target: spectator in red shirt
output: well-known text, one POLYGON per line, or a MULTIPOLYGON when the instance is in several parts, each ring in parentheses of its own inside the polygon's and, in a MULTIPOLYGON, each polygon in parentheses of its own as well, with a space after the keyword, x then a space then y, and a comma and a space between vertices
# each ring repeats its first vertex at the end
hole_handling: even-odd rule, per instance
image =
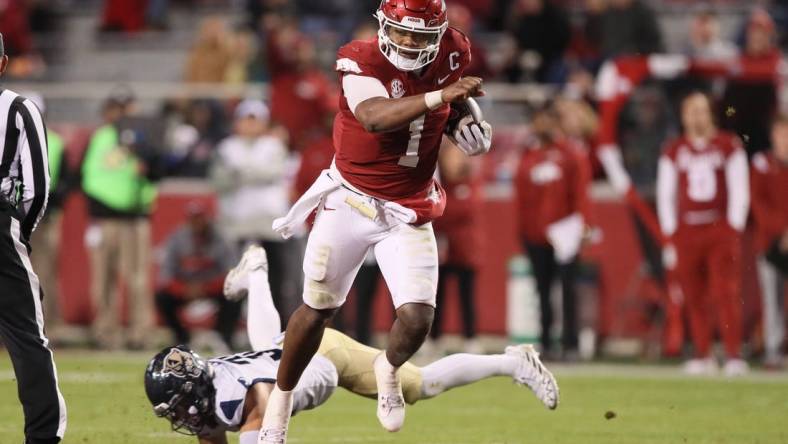
POLYGON ((751 203, 756 226, 756 245, 760 254, 758 268, 761 287, 765 351, 765 363, 768 367, 777 368, 782 366, 782 358, 781 347, 785 337, 785 322, 783 307, 784 281, 788 273, 788 199, 785 194, 788 189, 788 116, 780 116, 774 122, 772 128, 772 151, 757 154, 753 157, 751 175, 751 203))
POLYGON ((480 346, 476 340, 475 297, 476 274, 482 257, 483 235, 478 219, 481 212, 481 184, 474 173, 472 160, 455 147, 443 146, 439 155, 439 178, 447 196, 447 203, 445 213, 433 223, 438 246, 440 263, 435 317, 431 332, 432 339, 438 340, 443 333, 442 324, 447 280, 452 276, 456 276, 463 326, 462 334, 466 341, 466 351, 470 353, 480 353, 480 346))
POLYGON ((717 360, 712 351, 714 332, 718 330, 725 349, 724 373, 729 376, 739 376, 749 371, 748 363, 741 359, 742 327, 741 302, 741 235, 746 225, 750 199, 748 163, 741 141, 735 134, 718 130, 713 119, 711 101, 706 94, 694 90, 681 101, 682 135, 666 143, 658 162, 656 199, 658 216, 663 237, 668 241, 663 254, 665 268, 674 271, 681 290, 689 321, 690 332, 696 356, 685 363, 684 370, 689 374, 713 374, 719 371, 717 360))
POLYGON ((227 272, 234 264, 234 255, 229 245, 217 233, 203 205, 194 201, 187 206, 188 222, 168 238, 164 250, 164 258, 159 271, 156 305, 167 326, 173 331, 178 343, 189 344, 190 334, 178 316, 178 310, 192 301, 203 299, 214 300, 219 307, 216 320, 215 328, 227 349, 232 349, 232 337, 241 313, 240 303, 227 300, 222 293, 224 277, 227 272))
POLYGON ((314 43, 299 31, 293 23, 278 24, 273 20, 268 22, 266 46, 268 67, 271 79, 271 110, 272 120, 284 126, 288 131, 291 143, 291 149, 301 150, 311 137, 324 131, 327 119, 331 119, 337 109, 337 93, 333 82, 317 67, 314 43))
POLYGON ((548 106, 535 112, 532 118, 532 130, 535 141, 524 150, 515 180, 519 233, 531 262, 536 279, 541 306, 541 341, 543 352, 552 354, 553 348, 550 339, 550 331, 553 321, 553 312, 550 300, 551 287, 556 276, 561 280, 563 293, 563 322, 562 349, 566 358, 571 359, 576 356, 578 340, 577 335, 576 281, 578 270, 577 258, 584 230, 588 204, 587 191, 590 179, 590 169, 587 158, 578 150, 564 139, 559 128, 559 118, 553 106, 548 106))
POLYGON ((121 31, 128 32, 137 32, 142 30, 145 25, 145 15, 147 8, 147 0, 105 0, 102 19, 101 30, 107 32, 121 31))

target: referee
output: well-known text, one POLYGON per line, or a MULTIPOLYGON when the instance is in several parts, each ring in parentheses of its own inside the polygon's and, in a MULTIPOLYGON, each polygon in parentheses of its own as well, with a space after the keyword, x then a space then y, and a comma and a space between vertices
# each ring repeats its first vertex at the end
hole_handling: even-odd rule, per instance
MULTIPOLYGON (((38 278, 32 268, 29 256, 29 239, 46 208, 49 185, 46 130, 40 112, 33 102, 9 90, 0 88, 0 338, 8 349, 17 379, 19 397, 25 413, 25 444, 43 444, 58 443, 63 437, 66 426, 66 407, 58 386, 56 369, 44 330, 44 320, 41 306, 42 294, 38 278)), ((0 76, 8 64, 0 35, 0 76)))

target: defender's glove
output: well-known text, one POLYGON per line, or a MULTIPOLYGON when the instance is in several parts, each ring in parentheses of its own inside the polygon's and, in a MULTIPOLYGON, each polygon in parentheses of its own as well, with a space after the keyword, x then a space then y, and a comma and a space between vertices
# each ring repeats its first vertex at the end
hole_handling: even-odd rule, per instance
POLYGON ((492 138, 492 128, 484 119, 480 108, 474 99, 470 98, 463 103, 452 104, 450 117, 446 128, 446 132, 453 140, 460 149, 468 156, 474 156, 487 153, 490 150, 492 138))

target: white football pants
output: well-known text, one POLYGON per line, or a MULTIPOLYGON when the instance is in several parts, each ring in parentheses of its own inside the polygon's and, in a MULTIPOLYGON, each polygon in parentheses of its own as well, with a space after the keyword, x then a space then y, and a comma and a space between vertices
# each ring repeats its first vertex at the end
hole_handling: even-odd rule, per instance
POLYGON ((354 192, 343 187, 328 194, 319 208, 315 223, 308 240, 303 267, 305 275, 304 293, 303 297, 305 304, 315 309, 338 308, 344 303, 350 288, 369 248, 373 247, 375 256, 392 296, 394 307, 398 308, 407 303, 420 303, 435 306, 438 271, 438 257, 435 237, 431 223, 415 226, 403 223, 384 209, 382 201, 354 192))

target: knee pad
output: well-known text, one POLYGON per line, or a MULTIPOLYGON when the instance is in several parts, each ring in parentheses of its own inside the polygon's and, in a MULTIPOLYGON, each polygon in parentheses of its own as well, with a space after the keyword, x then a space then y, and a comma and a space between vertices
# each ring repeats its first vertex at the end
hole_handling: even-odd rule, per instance
POLYGON ((344 302, 344 298, 332 291, 326 283, 313 280, 307 277, 305 281, 305 286, 303 296, 303 300, 305 304, 317 310, 331 309, 340 307, 344 302))
POLYGON ((344 302, 340 296, 327 284, 326 279, 330 250, 329 246, 321 246, 316 248, 307 250, 303 268, 306 277, 305 281, 303 297, 304 303, 313 308, 318 310, 323 309, 338 308, 344 302))

